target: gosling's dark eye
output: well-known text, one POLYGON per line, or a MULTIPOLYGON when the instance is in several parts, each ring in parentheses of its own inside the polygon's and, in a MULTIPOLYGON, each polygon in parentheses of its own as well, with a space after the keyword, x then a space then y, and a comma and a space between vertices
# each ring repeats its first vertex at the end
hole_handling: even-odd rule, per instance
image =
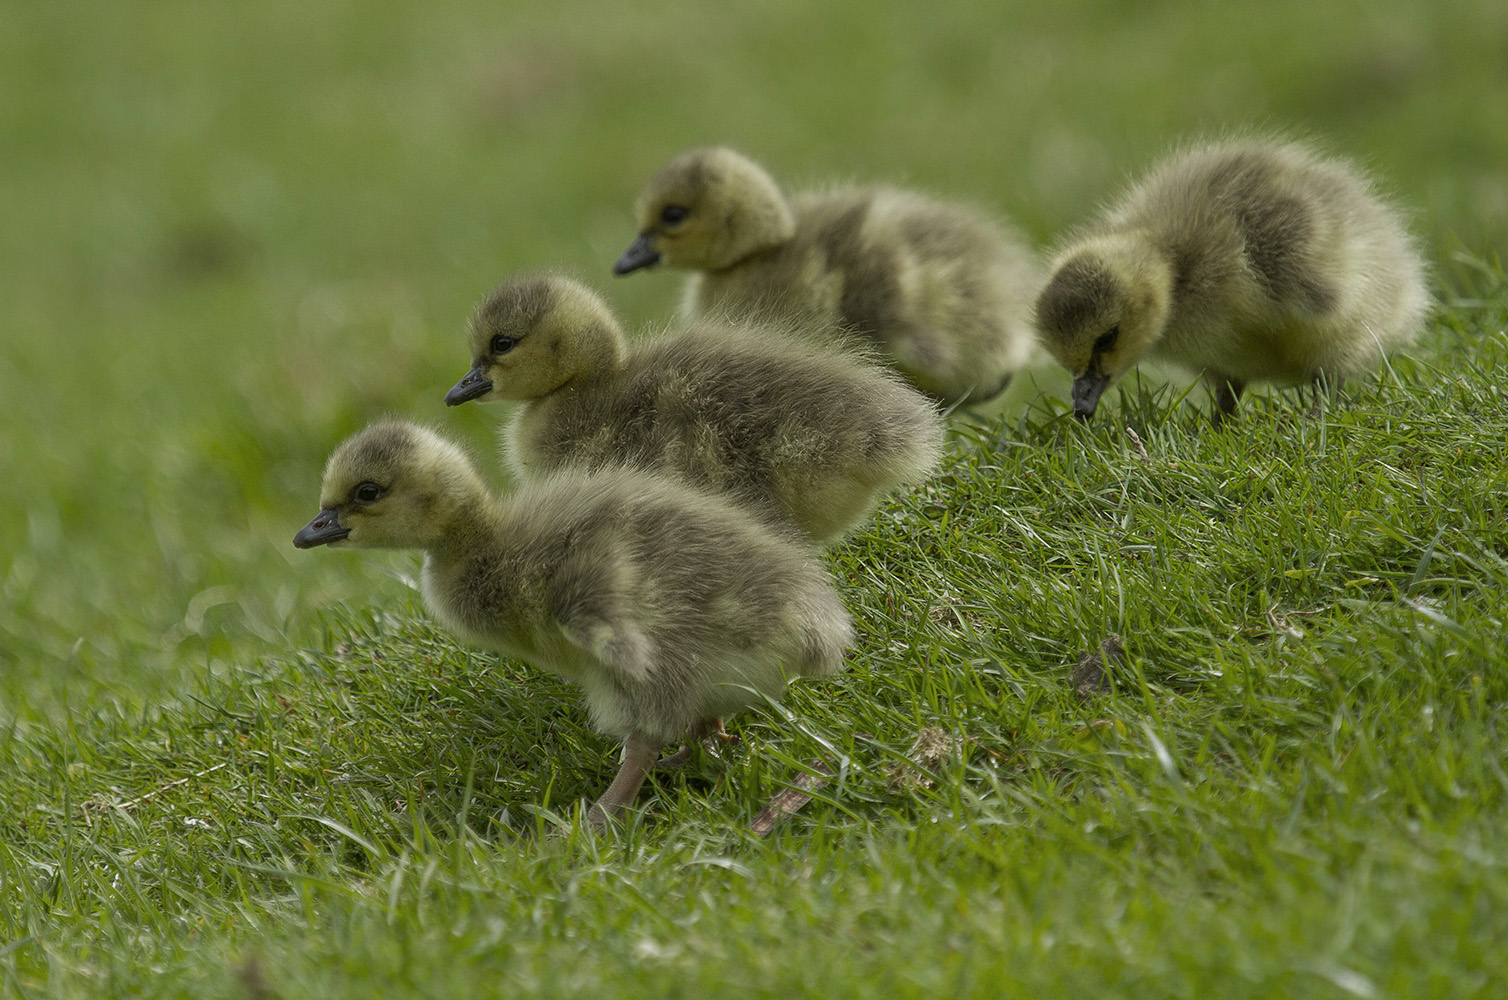
POLYGON ((354 499, 361 503, 372 503, 378 500, 381 496, 383 491, 376 483, 367 482, 359 485, 354 492, 354 499))
POLYGON ((1119 332, 1118 326, 1115 326, 1098 337, 1095 341, 1093 347, 1093 352, 1097 354, 1112 350, 1118 338, 1119 332))
POLYGON ((490 343, 490 349, 493 354, 503 354, 508 352, 515 346, 517 341, 514 338, 503 335, 498 335, 493 337, 490 343))
POLYGON ((690 215, 689 211, 686 207, 678 205, 668 205, 661 210, 660 219, 664 224, 673 226, 681 223, 690 215))

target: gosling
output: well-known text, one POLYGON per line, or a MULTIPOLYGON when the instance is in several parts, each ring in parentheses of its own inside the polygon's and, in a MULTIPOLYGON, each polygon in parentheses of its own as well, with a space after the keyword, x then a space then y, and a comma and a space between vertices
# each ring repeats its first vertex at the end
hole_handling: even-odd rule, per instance
POLYGON ((621 768, 588 814, 595 826, 622 814, 634 800, 662 745, 685 735, 698 740, 724 715, 782 695, 790 678, 837 672, 853 634, 844 608, 819 560, 724 500, 634 469, 565 470, 525 485, 505 500, 492 496, 460 448, 425 428, 399 421, 370 426, 336 448, 324 471, 319 513, 293 539, 297 547, 419 548, 425 553, 420 585, 425 603, 442 625, 468 642, 519 658, 581 686, 595 727, 626 742, 621 768))
POLYGON ((1036 304, 1036 322, 1043 345, 1073 376, 1073 409, 1082 420, 1091 417, 1105 388, 1147 356, 1199 371, 1215 396, 1214 422, 1234 412, 1241 390, 1251 381, 1332 386, 1375 365, 1385 352, 1409 344, 1419 332, 1429 305, 1423 261, 1398 212, 1375 195, 1372 182, 1355 167, 1294 142, 1250 139, 1197 145, 1174 154, 1062 247, 1051 267, 1052 274, 1036 304))
POLYGON ((889 187, 845 188, 787 198, 763 167, 727 148, 700 148, 678 155, 653 176, 637 202, 638 237, 613 267, 620 276, 656 263, 697 272, 686 285, 686 315, 717 313, 733 316, 772 314, 817 321, 859 337, 886 357, 912 384, 946 404, 984 401, 1004 391, 1013 373, 1030 363, 1035 352, 1029 309, 1041 282, 1036 257, 1012 230, 968 208, 889 187))
POLYGON ((782 328, 701 323, 629 348, 619 321, 596 294, 579 283, 554 274, 511 278, 485 298, 474 311, 468 332, 473 368, 447 394, 446 403, 504 399, 524 402, 504 435, 504 453, 514 472, 525 478, 577 463, 593 467, 622 462, 684 477, 697 487, 723 493, 758 511, 768 523, 798 530, 818 543, 833 540, 860 522, 885 490, 924 478, 940 456, 943 426, 934 405, 886 370, 861 356, 785 334, 782 328))

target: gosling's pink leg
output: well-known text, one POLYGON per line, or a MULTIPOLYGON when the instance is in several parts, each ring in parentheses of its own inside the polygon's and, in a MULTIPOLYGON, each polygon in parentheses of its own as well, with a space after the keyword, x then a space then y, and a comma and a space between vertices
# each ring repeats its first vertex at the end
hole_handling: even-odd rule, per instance
POLYGON ((632 732, 625 742, 623 760, 618 772, 609 786, 590 809, 587 818, 592 825, 599 827, 605 826, 609 819, 621 816, 634 801, 659 752, 660 744, 639 732, 632 732))

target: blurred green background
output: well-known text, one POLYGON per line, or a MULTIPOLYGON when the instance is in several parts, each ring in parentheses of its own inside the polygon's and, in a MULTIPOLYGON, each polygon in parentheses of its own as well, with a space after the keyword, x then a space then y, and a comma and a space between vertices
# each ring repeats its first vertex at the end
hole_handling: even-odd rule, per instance
POLYGON ((1252 126, 1308 134, 1370 166, 1412 214, 1448 301, 1471 283, 1460 258, 1493 258, 1508 229, 1508 5, 1499 0, 1298 4, 1068 2, 923 5, 889 1, 599 4, 574 0, 363 4, 18 1, 0 7, 0 413, 0 719, 55 723, 68 706, 136 713, 182 695, 193 674, 228 670, 307 640, 325 603, 401 597, 414 557, 387 556, 387 575, 355 555, 295 552, 289 538, 314 509, 322 458, 343 435, 388 411, 431 421, 490 455, 499 409, 444 408, 440 396, 467 367, 460 330, 473 300, 513 269, 565 265, 604 289, 634 323, 668 318, 680 283, 664 273, 613 281, 607 268, 632 236, 630 204, 642 181, 668 156, 687 146, 721 141, 745 149, 793 186, 836 178, 891 180, 1007 213, 1044 245, 1183 136, 1252 126))

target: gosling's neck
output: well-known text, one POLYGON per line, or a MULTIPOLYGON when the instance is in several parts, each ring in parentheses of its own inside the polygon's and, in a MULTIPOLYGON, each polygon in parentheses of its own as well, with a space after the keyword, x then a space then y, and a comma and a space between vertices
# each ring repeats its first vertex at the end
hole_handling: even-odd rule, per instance
POLYGON ((719 277, 730 276, 742 271, 759 267, 763 264, 776 260, 789 242, 789 238, 772 238, 740 251, 740 256, 730 261, 714 266, 709 266, 703 269, 708 275, 719 277))
POLYGON ((571 363, 565 367, 566 376, 550 395, 574 392, 616 375, 626 368, 628 357, 627 339, 622 328, 615 320, 600 317, 574 331, 568 349, 571 363))
POLYGON ((758 258, 772 256, 786 246, 796 235, 796 220, 793 210, 779 190, 772 187, 763 198, 739 206, 730 213, 724 224, 728 235, 725 245, 712 253, 705 270, 711 273, 725 272, 751 263, 758 258))
POLYGON ((451 471, 437 487, 433 516, 436 530, 418 546, 441 565, 453 563, 490 541, 494 543, 501 518, 501 502, 486 486, 472 467, 451 471))

